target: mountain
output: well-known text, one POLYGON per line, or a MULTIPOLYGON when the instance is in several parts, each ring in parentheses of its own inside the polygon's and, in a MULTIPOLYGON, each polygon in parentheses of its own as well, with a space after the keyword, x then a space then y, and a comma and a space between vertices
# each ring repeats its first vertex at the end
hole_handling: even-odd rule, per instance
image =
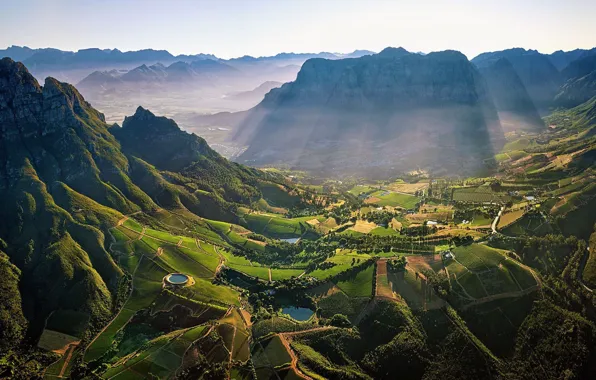
POLYGON ((480 69, 485 68, 493 64, 502 58, 507 59, 511 64, 527 90, 536 108, 541 112, 547 109, 551 104, 553 99, 557 93, 559 87, 562 83, 562 79, 560 74, 556 67, 552 64, 548 57, 534 50, 527 50, 520 48, 515 48, 496 52, 483 53, 472 59, 472 62, 480 69))
POLYGON ((585 55, 578 59, 570 63, 561 73, 564 79, 568 80, 569 79, 582 77, 589 74, 594 71, 596 71, 596 53, 594 54, 589 54, 585 55))
POLYGON ((524 85, 511 64, 507 59, 501 58, 491 65, 480 70, 486 81, 500 118, 504 131, 520 130, 537 131, 544 129, 544 124, 537 111, 524 85))
POLYGON ((409 53, 401 48, 388 48, 378 54, 354 59, 333 60, 311 59, 303 65, 296 80, 271 91, 260 104, 250 111, 234 137, 234 142, 249 146, 238 161, 254 163, 258 165, 283 164, 301 168, 342 172, 362 170, 366 168, 398 168, 404 170, 423 168, 461 172, 479 170, 484 158, 491 156, 493 149, 502 143, 503 133, 493 104, 483 79, 479 73, 463 54, 453 51, 432 53, 425 56, 409 53))
POLYGON ((561 73, 566 82, 561 87, 554 100, 554 104, 559 107, 569 108, 574 107, 587 101, 596 95, 596 54, 585 53, 582 57, 570 63, 561 73))
POLYGON ((232 101, 237 101, 253 103, 249 108, 255 105, 262 100, 266 94, 270 91, 275 88, 281 87, 282 83, 275 81, 267 81, 252 90, 232 93, 227 95, 225 99, 232 101))
POLYGON ((122 89, 132 89, 147 86, 159 86, 167 84, 185 85, 185 87, 192 86, 211 85, 220 78, 227 78, 241 75, 240 71, 233 67, 221 62, 208 59, 190 62, 178 61, 166 66, 159 63, 148 66, 144 64, 127 71, 123 70, 95 71, 80 81, 76 86, 90 94, 107 90, 122 89))
POLYGON ((12 45, 6 49, 0 49, 0 58, 5 57, 10 57, 16 61, 22 61, 28 58, 34 54, 37 49, 32 49, 28 47, 24 46, 23 47, 19 46, 12 45))
POLYGON ((90 326, 102 325, 113 315, 128 280, 107 249, 110 241, 109 229, 127 214, 142 212, 151 215, 163 208, 189 214, 237 222, 236 205, 256 201, 261 197, 260 184, 278 177, 227 161, 209 147, 203 139, 180 130, 174 121, 157 116, 140 107, 134 115, 126 119, 122 127, 106 125, 104 116, 90 105, 73 86, 48 77, 41 87, 23 64, 4 57, 0 62, 0 219, 0 251, 0 267, 3 297, 10 297, 10 303, 2 302, 0 320, 2 344, 16 342, 26 333, 30 338, 37 339, 49 314, 58 309, 88 314, 90 326), (13 320, 7 322, 5 313, 11 313, 13 320))
POLYGON ((377 54, 373 51, 367 50, 354 50, 353 52, 345 54, 337 53, 335 54, 340 58, 358 58, 366 55, 370 55, 377 54))
POLYGON ((584 49, 577 49, 570 51, 564 51, 560 50, 548 55, 548 57, 552 64, 560 71, 564 70, 570 63, 582 57, 596 53, 596 48, 588 50, 584 49))

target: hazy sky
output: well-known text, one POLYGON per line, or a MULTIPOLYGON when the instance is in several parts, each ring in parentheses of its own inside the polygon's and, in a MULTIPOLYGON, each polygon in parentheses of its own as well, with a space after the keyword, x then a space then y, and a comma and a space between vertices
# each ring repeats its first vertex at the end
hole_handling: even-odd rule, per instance
POLYGON ((283 51, 304 52, 348 52, 357 49, 380 50, 387 46, 402 46, 408 50, 426 52, 449 49, 460 50, 470 58, 481 52, 516 47, 533 48, 546 53, 561 49, 590 48, 596 46, 596 0, 461 0, 457 1, 435 0, 196 0, 0 0, 0 49, 12 45, 26 45, 32 47, 53 47, 69 51, 92 47, 136 50, 144 48, 165 49, 174 54, 187 53, 212 53, 225 59, 246 54, 255 56, 272 55, 283 51))

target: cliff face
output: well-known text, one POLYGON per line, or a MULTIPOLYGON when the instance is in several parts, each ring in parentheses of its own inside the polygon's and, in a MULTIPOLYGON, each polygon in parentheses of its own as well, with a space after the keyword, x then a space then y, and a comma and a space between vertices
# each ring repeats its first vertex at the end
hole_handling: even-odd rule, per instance
MULTIPOLYGON (((7 252, 11 259, 22 271, 23 310, 29 319, 39 322, 39 318, 58 308, 82 310, 89 313, 93 320, 99 320, 108 316, 111 311, 111 290, 115 289, 122 273, 103 246, 104 236, 99 225, 80 223, 69 211, 71 204, 58 195, 78 193, 93 204, 101 203, 124 213, 139 209, 101 179, 103 170, 110 179, 120 176, 127 160, 112 149, 116 141, 102 125, 104 116, 91 108, 73 87, 48 77, 42 89, 23 65, 4 58, 0 63, 0 218, 4 221, 0 226, 0 236, 9 243, 7 252)), ((119 211, 114 211, 113 218, 117 218, 119 211)), ((40 327, 34 324, 33 329, 40 327)))
POLYGON ((503 136, 496 112, 483 78, 461 52, 449 51, 429 54, 425 56, 409 53, 403 49, 388 48, 376 55, 332 61, 321 59, 311 59, 304 64, 296 80, 270 92, 261 103, 251 111, 235 137, 236 141, 250 146, 240 159, 259 164, 285 163, 299 167, 314 168, 336 167, 341 170, 358 167, 393 167, 402 169, 424 167, 458 172, 479 169, 483 159, 491 156, 495 147, 502 143, 503 136))
POLYGON ((596 95, 596 54, 592 53, 570 63, 561 73, 566 81, 560 89, 554 100, 555 106, 569 108, 579 105, 589 100, 596 95))
POLYGON ((544 124, 539 115, 523 83, 508 60, 503 57, 493 64, 480 70, 488 85, 489 90, 498 112, 504 131, 518 130, 537 131, 544 129, 544 124))
POLYGON ((528 50, 517 48, 501 51, 480 54, 471 61, 480 69, 488 67, 503 58, 508 60, 526 88, 536 108, 540 111, 546 111, 551 105, 554 97, 563 81, 561 75, 555 66, 551 62, 548 57, 534 50, 528 50))

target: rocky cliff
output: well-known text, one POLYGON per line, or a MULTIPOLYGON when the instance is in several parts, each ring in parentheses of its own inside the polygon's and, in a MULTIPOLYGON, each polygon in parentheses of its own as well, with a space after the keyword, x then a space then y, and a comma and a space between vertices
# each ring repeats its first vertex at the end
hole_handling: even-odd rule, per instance
POLYGON ((527 50, 518 48, 494 52, 484 53, 472 59, 472 63, 482 69, 490 66, 499 60, 503 58, 507 59, 510 63, 526 88, 535 106, 539 111, 544 112, 551 106, 553 98, 557 93, 558 89, 563 82, 561 75, 557 69, 551 62, 548 57, 534 50, 527 50))
POLYGON ((248 144, 248 149, 240 158, 241 162, 253 162, 259 164, 283 163, 298 167, 335 170, 339 171, 377 167, 401 169, 425 168, 455 172, 475 170, 481 167, 483 159, 492 156, 494 149, 502 143, 503 133, 484 79, 462 53, 447 51, 422 55, 410 53, 401 48, 387 48, 378 54, 359 58, 338 60, 312 59, 304 64, 296 80, 270 92, 261 103, 250 112, 235 137, 236 142, 248 144))
POLYGON ((514 68, 507 59, 501 58, 491 65, 479 70, 487 82, 490 93, 497 109, 504 131, 522 130, 531 131, 539 131, 544 129, 544 124, 538 113, 538 112, 523 83, 517 74, 514 68))

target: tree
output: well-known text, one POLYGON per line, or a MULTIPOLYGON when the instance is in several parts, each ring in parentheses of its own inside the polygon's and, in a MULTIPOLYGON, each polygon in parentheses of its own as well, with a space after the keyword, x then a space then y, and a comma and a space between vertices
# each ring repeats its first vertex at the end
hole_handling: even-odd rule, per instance
POLYGON ((335 314, 330 320, 330 324, 331 326, 342 327, 349 327, 351 326, 351 322, 349 321, 348 317, 342 314, 335 314))

